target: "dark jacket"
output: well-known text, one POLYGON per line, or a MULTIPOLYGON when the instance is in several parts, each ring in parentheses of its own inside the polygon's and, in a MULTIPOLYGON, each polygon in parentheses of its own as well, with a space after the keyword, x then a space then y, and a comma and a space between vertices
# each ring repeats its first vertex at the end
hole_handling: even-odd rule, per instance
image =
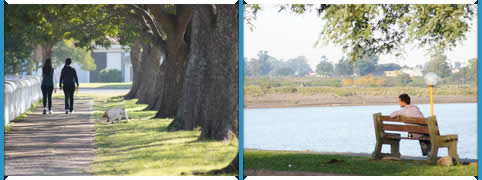
POLYGON ((62 70, 60 77, 60 83, 59 81, 60 87, 65 86, 75 86, 76 83, 78 87, 79 85, 79 84, 77 76, 75 69, 68 65, 65 65, 62 70))
POLYGON ((49 73, 42 74, 42 79, 41 86, 47 86, 52 87, 54 86, 53 77, 54 72, 53 71, 49 73))

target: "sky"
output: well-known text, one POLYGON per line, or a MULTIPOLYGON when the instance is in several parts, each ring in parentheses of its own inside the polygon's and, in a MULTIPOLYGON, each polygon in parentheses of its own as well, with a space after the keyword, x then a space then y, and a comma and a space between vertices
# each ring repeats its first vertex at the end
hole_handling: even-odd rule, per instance
MULTIPOLYGON (((335 63, 344 55, 341 47, 331 44, 314 46, 320 35, 323 25, 321 18, 314 12, 300 14, 296 14, 286 11, 278 12, 279 9, 277 5, 262 5, 263 9, 256 14, 256 20, 252 21, 254 26, 252 32, 249 25, 244 24, 244 57, 249 59, 257 57, 257 53, 261 50, 267 50, 272 57, 285 60, 299 56, 306 56, 313 70, 320 61, 321 56, 326 56, 330 62, 335 63)), ((466 36, 466 40, 458 42, 457 47, 445 53, 450 63, 460 62, 464 65, 469 59, 477 57, 477 17, 475 14, 470 31, 466 36)), ((401 57, 397 57, 392 54, 387 54, 379 55, 379 63, 395 63, 410 66, 422 65, 430 59, 426 49, 417 47, 414 43, 405 45, 405 54, 401 57)))

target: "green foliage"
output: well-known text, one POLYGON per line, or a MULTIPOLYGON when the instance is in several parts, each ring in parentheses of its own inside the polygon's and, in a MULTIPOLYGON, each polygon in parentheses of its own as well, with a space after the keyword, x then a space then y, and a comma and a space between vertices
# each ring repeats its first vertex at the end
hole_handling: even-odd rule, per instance
POLYGON ((477 82, 477 58, 474 58, 469 60, 469 64, 467 66, 460 68, 458 72, 452 74, 448 79, 449 83, 455 83, 453 84, 462 83, 462 84, 469 83, 476 84, 477 82))
POLYGON ((410 42, 415 42, 422 46, 428 46, 433 51, 450 49, 456 46, 458 41, 465 39, 465 35, 469 30, 476 6, 474 5, 432 5, 425 4, 421 5, 332 5, 324 10, 323 19, 327 21, 321 33, 323 40, 329 41, 344 48, 348 53, 349 57, 354 58, 358 57, 366 53, 389 53, 394 51, 401 52, 403 45, 410 42))
POLYGON ((268 51, 261 51, 257 53, 258 57, 257 59, 250 59, 252 60, 248 62, 248 67, 249 71, 252 76, 265 76, 269 75, 274 65, 278 60, 268 54, 268 51))
POLYGON ((277 67, 273 70, 272 74, 275 76, 290 76, 294 75, 295 72, 294 71, 292 68, 287 66, 282 66, 284 67, 277 67))
POLYGON ((377 64, 375 70, 374 75, 384 75, 384 71, 389 71, 400 70, 401 68, 401 66, 397 64, 393 63, 390 63, 386 64, 377 64))
POLYGON ((345 59, 342 57, 336 65, 335 63, 335 69, 334 71, 335 75, 340 76, 348 76, 353 74, 353 65, 349 60, 345 59))
POLYGON ((411 82, 412 82, 412 80, 409 74, 404 73, 400 73, 398 76, 399 81, 401 85, 406 85, 411 82))
POLYGON ((441 53, 435 53, 437 54, 433 54, 430 61, 425 65, 424 73, 431 72, 432 72, 436 73, 439 77, 443 78, 448 77, 451 73, 451 69, 447 61, 447 56, 446 56, 441 53))
POLYGON ((121 82, 122 80, 122 75, 121 71, 120 71, 116 69, 104 68, 106 69, 101 70, 99 74, 99 76, 102 82, 121 82))
MULTIPOLYGON (((122 44, 126 44, 133 39, 138 38, 137 31, 132 30, 132 25, 126 24, 125 15, 128 12, 125 5, 106 5, 94 4, 88 5, 84 4, 78 5, 41 4, 41 5, 10 4, 5 6, 5 20, 6 24, 5 29, 5 63, 7 72, 14 72, 23 71, 23 68, 31 68, 32 62, 30 56, 33 53, 30 51, 40 45, 49 49, 59 42, 65 39, 75 39, 74 46, 91 49, 98 45, 108 47, 111 43, 112 38, 123 36, 118 40, 122 44)), ((86 65, 84 69, 96 69, 91 65, 86 65)), ((87 64, 88 60, 84 59, 79 59, 87 64)))
POLYGON ((255 26, 254 26, 253 22, 256 18, 256 15, 258 11, 262 10, 262 8, 260 4, 247 4, 246 4, 244 9, 243 7, 244 19, 245 24, 246 22, 247 27, 249 27, 251 31, 253 31, 255 26))
POLYGON ((59 66, 63 64, 65 59, 69 57, 72 59, 73 63, 77 63, 80 64, 82 69, 88 71, 92 71, 96 69, 96 65, 94 60, 91 55, 91 51, 83 48, 75 47, 74 44, 73 40, 63 40, 56 44, 56 45, 53 50, 52 54, 54 58, 54 62, 55 66, 59 66))
POLYGON ((308 63, 307 64, 307 60, 305 56, 298 56, 298 57, 290 59, 286 62, 290 68, 291 67, 294 71, 294 74, 301 77, 304 76, 305 76, 312 72, 312 70, 308 63))
POLYGON ((329 62, 325 60, 321 61, 320 62, 316 67, 316 70, 317 74, 323 75, 323 76, 327 77, 332 75, 334 71, 333 65, 329 62))
MULTIPOLYGON (((342 47, 344 51, 350 59, 356 59, 365 54, 369 53, 380 54, 395 53, 399 56, 403 51, 404 44, 414 42, 423 47, 429 47, 432 52, 439 50, 445 50, 450 49, 456 46, 458 41, 465 39, 472 23, 477 5, 467 4, 414 4, 410 5, 406 4, 391 4, 377 5, 373 4, 319 5, 290 4, 280 6, 280 11, 287 10, 300 14, 310 11, 316 11, 326 23, 321 30, 321 37, 315 45, 320 43, 320 41, 327 43, 329 42, 342 47)), ((256 11, 252 10, 252 15, 263 8, 257 7, 256 11)), ((251 9, 248 5, 247 9, 251 9)))

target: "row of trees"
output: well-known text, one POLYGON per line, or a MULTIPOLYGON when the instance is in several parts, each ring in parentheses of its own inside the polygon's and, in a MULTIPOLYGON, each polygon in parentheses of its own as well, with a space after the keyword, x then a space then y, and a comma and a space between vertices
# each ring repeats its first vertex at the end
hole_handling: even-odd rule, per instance
MULTIPOLYGON (((41 50, 41 60, 51 56, 55 44, 64 40, 73 40, 75 46, 89 50, 99 46, 108 47, 113 39, 130 48, 130 55, 134 73, 133 85, 130 91, 124 98, 129 99, 137 98, 139 103, 148 104, 147 110, 157 110, 156 118, 175 118, 169 126, 173 130, 191 130, 197 127, 201 127, 200 139, 227 140, 238 135, 238 25, 238 12, 237 5, 150 5, 6 5, 5 43, 5 63, 13 66, 28 62, 32 53, 29 49, 36 48, 41 50), (161 55, 165 61, 160 63, 161 55)), ((236 171, 238 164, 237 157, 222 171, 236 171)))
MULTIPOLYGON (((377 76, 383 76, 385 71, 390 71, 399 70, 403 67, 394 63, 382 64, 378 64, 379 58, 377 55, 371 54, 373 55, 364 55, 354 61, 342 57, 338 62, 334 64, 329 61, 326 56, 322 56, 320 61, 315 70, 316 73, 324 77, 343 77, 355 75, 360 76, 364 76, 370 74, 377 76)), ((268 51, 259 51, 257 58, 253 58, 249 61, 245 60, 244 76, 249 76, 257 77, 266 76, 293 76, 302 77, 307 75, 313 71, 307 61, 306 57, 300 56, 286 60, 279 60, 269 55, 268 51)), ((418 66, 415 68, 421 68, 423 73, 430 72, 434 72, 443 78, 453 75, 452 79, 466 77, 465 81, 471 81, 467 77, 472 77, 474 70, 470 68, 476 59, 469 60, 470 64, 465 67, 461 67, 461 63, 457 62, 452 65, 448 62, 448 58, 441 52, 432 55, 430 61, 426 62, 424 66, 418 66), (451 73, 456 70, 458 72, 451 73)), ((400 73, 402 77, 402 84, 406 84, 410 82, 408 74, 400 73)))
POLYGON ((305 76, 312 72, 313 72, 310 66, 307 61, 306 57, 300 56, 286 60, 279 60, 274 57, 270 56, 268 51, 258 51, 257 58, 253 58, 249 61, 245 60, 244 75, 247 76, 298 76, 300 77, 305 76))
POLYGON ((343 57, 335 64, 331 64, 325 56, 322 56, 320 63, 316 67, 316 73, 323 76, 328 77, 337 77, 350 76, 354 74, 361 76, 370 74, 377 75, 383 75, 385 71, 390 71, 402 69, 400 65, 394 63, 382 64, 378 64, 379 59, 377 55, 371 54, 373 55, 366 55, 354 61, 351 61, 343 57))

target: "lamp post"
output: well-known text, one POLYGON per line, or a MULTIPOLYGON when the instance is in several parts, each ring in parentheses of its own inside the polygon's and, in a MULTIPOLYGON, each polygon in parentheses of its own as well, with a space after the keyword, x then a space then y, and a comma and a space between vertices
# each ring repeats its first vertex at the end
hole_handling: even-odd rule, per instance
POLYGON ((430 88, 430 98, 431 112, 431 116, 434 116, 433 99, 433 87, 438 83, 440 79, 438 75, 432 72, 429 72, 424 75, 425 82, 430 88))

